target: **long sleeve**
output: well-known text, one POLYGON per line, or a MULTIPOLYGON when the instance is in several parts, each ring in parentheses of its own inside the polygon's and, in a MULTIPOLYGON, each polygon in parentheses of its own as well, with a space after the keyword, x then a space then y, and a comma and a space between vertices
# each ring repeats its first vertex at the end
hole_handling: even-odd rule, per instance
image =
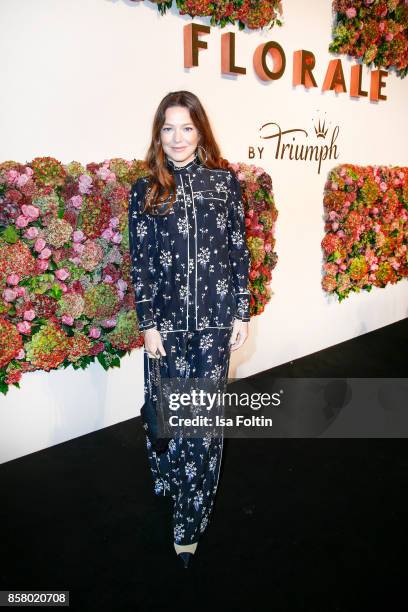
POLYGON ((141 332, 156 326, 153 314, 153 304, 152 295, 154 279, 154 254, 156 246, 154 222, 151 216, 140 212, 143 205, 144 190, 142 181, 139 179, 132 185, 129 196, 129 245, 131 260, 131 273, 135 296, 136 311, 141 332))
POLYGON ((238 179, 235 173, 231 172, 232 178, 230 185, 230 192, 228 216, 228 236, 229 256, 231 267, 231 271, 235 295, 235 318, 244 321, 250 321, 250 292, 248 288, 249 280, 249 270, 250 258, 248 249, 246 243, 245 219, 241 187, 238 179))

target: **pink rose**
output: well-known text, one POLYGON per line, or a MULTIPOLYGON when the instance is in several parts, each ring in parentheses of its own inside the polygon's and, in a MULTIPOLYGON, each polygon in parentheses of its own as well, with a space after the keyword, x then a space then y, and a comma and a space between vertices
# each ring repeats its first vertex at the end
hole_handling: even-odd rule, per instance
POLYGON ((19 188, 21 188, 26 184, 30 177, 25 174, 23 174, 18 177, 17 183, 16 183, 19 188))
POLYGON ((70 202, 74 208, 79 209, 82 207, 83 200, 82 196, 78 195, 77 195, 70 198, 70 202))
POLYGON ((15 300, 17 296, 17 292, 13 289, 8 288, 4 289, 2 293, 3 299, 7 302, 11 302, 15 300))
POLYGON ((118 279, 117 283, 117 287, 122 291, 125 291, 127 287, 127 283, 122 279, 118 279))
POLYGON ((68 288, 66 284, 60 281, 58 281, 58 285, 61 289, 64 292, 62 293, 66 293, 68 290, 68 288))
POLYGON ((61 319, 63 323, 70 326, 73 324, 74 320, 72 316, 68 315, 63 315, 61 319))
POLYGON ((7 283, 11 285, 17 285, 20 279, 20 278, 16 273, 12 273, 7 276, 7 283))
POLYGON ((73 251, 76 253, 81 254, 83 253, 85 249, 85 245, 81 243, 77 242, 73 244, 73 251))
POLYGON ((338 189, 338 184, 336 182, 332 182, 331 184, 331 188, 333 191, 337 191, 338 189))
POLYGON ((30 219, 23 215, 19 215, 16 220, 16 222, 15 222, 17 227, 20 228, 26 227, 30 221, 30 219))
POLYGON ((37 238, 36 242, 35 240, 34 248, 37 252, 41 252, 44 249, 46 242, 43 238, 37 238))
POLYGON ((111 228, 109 227, 102 232, 102 237, 107 240, 111 240, 111 239, 114 234, 111 228))
POLYGON ((270 243, 266 243, 264 247, 265 252, 270 252, 272 248, 272 247, 270 243))
POLYGON ((356 14, 356 9, 353 7, 351 7, 346 10, 346 14, 347 18, 351 19, 355 17, 357 13, 356 14))
POLYGON ((111 228, 115 228, 118 227, 119 223, 119 219, 116 217, 114 217, 110 219, 109 225, 111 228))
POLYGON ((70 272, 68 271, 64 268, 59 268, 61 269, 57 269, 54 273, 57 278, 62 281, 66 280, 70 275, 70 272))
POLYGON ((6 171, 7 182, 15 184, 18 179, 20 175, 19 174, 16 170, 11 170, 7 172, 6 171))
POLYGON ((100 323, 104 327, 110 328, 115 327, 115 326, 117 322, 116 318, 112 318, 110 319, 106 319, 100 323))
POLYGON ((17 294, 17 297, 26 297, 26 293, 27 293, 26 287, 20 286, 16 287, 15 287, 14 291, 15 290, 17 294))
POLYGON ((51 255, 52 254, 51 250, 47 247, 43 249, 39 255, 39 259, 48 259, 51 255))
POLYGON ((387 189, 388 188, 386 183, 381 181, 380 186, 381 191, 385 192, 387 189))
POLYGON ((101 331, 97 328, 96 327, 92 327, 89 332, 89 337, 96 339, 100 337, 101 333, 101 331))
POLYGON ((22 321, 24 322, 19 322, 16 327, 17 327, 18 331, 23 334, 27 334, 31 332, 31 324, 27 321, 22 321))
POLYGON ((38 267, 39 271, 43 271, 47 270, 49 266, 49 262, 46 260, 37 260, 37 269, 38 267))
POLYGON ((111 276, 107 274, 106 274, 103 279, 104 282, 108 284, 110 284, 114 281, 113 280, 112 276, 111 276))
POLYGON ((339 225, 339 223, 338 222, 334 222, 333 224, 332 222, 332 227, 333 231, 336 231, 338 229, 339 225))
POLYGON ((75 230, 73 233, 73 242, 76 243, 81 242, 85 237, 85 236, 82 230, 75 230))
POLYGON ((40 213, 40 210, 36 207, 32 205, 23 205, 21 208, 23 214, 32 220, 34 220, 38 218, 40 213))
POLYGON ((17 354, 15 358, 19 360, 23 359, 25 356, 25 352, 23 348, 21 348, 17 354))
POLYGON ((32 239, 36 238, 38 236, 39 232, 38 228, 34 226, 31 226, 25 231, 24 236, 25 238, 32 239))
POLYGON ((112 242, 115 244, 120 244, 122 240, 122 234, 118 233, 115 233, 112 237, 112 242))
POLYGON ((104 180, 105 180, 109 177, 110 173, 110 172, 109 168, 103 166, 97 170, 97 176, 104 180))
POLYGON ((25 320, 32 321, 35 317, 35 311, 32 309, 30 309, 25 311, 23 316, 25 320))

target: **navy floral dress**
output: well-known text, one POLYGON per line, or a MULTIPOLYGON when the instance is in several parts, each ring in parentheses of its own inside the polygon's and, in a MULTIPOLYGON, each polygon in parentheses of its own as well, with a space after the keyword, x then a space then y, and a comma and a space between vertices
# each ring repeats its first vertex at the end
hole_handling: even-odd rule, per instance
MULTIPOLYGON (((206 168, 197 156, 187 165, 180 169, 167 157, 167 164, 175 179, 177 197, 172 209, 165 215, 143 214, 144 200, 148 188, 148 178, 140 178, 132 185, 129 198, 129 236, 132 278, 135 294, 136 309, 141 331, 154 327, 160 331, 166 356, 161 358, 161 377, 210 378, 221 388, 227 382, 230 354, 230 341, 234 318, 249 322, 249 292, 248 288, 249 254, 246 244, 244 212, 240 184, 233 170, 206 168)), ((153 478, 155 495, 170 495, 174 502, 173 517, 174 542, 181 545, 197 542, 210 520, 218 484, 223 448, 223 438, 209 435, 203 438, 176 437, 171 439, 167 452, 159 454, 153 450, 146 435, 148 459, 153 478)), ((155 397, 151 374, 152 361, 144 351, 144 397, 155 397)))

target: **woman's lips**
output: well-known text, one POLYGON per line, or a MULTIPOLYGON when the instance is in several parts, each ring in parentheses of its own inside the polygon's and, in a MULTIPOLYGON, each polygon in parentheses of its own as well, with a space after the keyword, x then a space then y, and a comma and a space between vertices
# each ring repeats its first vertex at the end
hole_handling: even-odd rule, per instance
POLYGON ((181 151, 185 149, 187 147, 183 147, 179 148, 173 147, 173 150, 177 151, 181 151))

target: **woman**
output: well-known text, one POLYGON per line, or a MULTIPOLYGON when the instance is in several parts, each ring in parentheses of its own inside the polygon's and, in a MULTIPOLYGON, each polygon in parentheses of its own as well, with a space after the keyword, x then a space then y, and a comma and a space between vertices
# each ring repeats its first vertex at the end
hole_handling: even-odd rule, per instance
MULTIPOLYGON (((144 335, 145 398, 152 394, 151 374, 153 359, 161 358, 160 373, 163 378, 177 378, 211 379, 225 385, 228 373, 230 351, 241 347, 248 335, 249 307, 248 272, 250 256, 246 247, 244 213, 239 181, 226 160, 222 159, 206 114, 198 98, 189 91, 171 92, 160 102, 154 118, 151 143, 146 158, 149 176, 138 179, 132 186, 129 199, 129 233, 133 284, 139 326, 144 335)), ((148 460, 153 477, 155 495, 170 495, 174 503, 173 516, 174 546, 186 567, 197 546, 198 539, 208 526, 217 489, 223 446, 223 437, 205 436, 198 439, 180 436, 171 439, 166 452, 156 453, 147 437, 148 460)))

